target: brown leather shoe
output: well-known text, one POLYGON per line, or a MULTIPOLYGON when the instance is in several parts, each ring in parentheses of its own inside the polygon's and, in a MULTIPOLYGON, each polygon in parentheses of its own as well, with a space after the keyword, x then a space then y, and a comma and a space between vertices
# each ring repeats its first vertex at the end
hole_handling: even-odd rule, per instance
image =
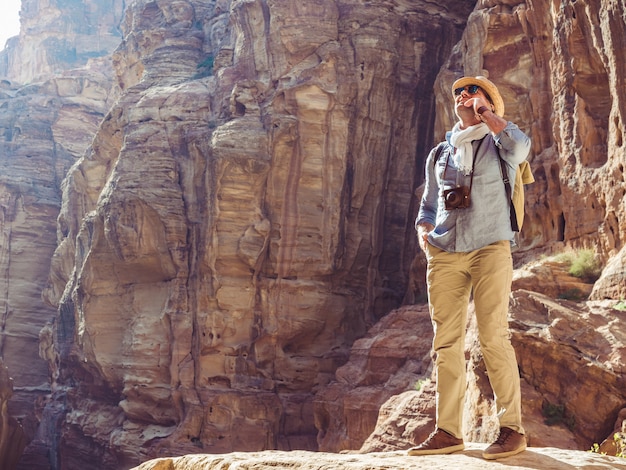
POLYGON ((424 442, 408 450, 408 455, 413 456, 427 455, 444 454, 448 454, 465 449, 464 446, 463 440, 455 437, 442 429, 437 428, 424 442))
POLYGON ((499 436, 496 441, 485 450, 482 455, 484 459, 492 460, 512 456, 520 453, 525 450, 527 446, 525 436, 508 427, 501 427, 499 436))

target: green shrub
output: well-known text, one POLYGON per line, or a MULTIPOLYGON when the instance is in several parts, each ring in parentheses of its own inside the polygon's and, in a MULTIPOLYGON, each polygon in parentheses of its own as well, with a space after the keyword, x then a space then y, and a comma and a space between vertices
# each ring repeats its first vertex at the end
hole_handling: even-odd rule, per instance
POLYGON ((591 448, 588 452, 593 453, 602 454, 600 455, 605 455, 605 453, 601 452, 600 451, 600 446, 598 443, 594 443, 591 448))
POLYGON ((594 250, 590 249, 581 250, 568 252, 555 256, 555 260, 569 265, 569 274, 582 280, 588 283, 594 283, 600 276, 602 271, 602 267, 595 254, 594 250))
MULTIPOLYGON (((615 433, 613 437, 616 447, 616 452, 615 457, 626 458, 626 438, 623 433, 615 433)), ((594 443, 589 451, 589 452, 593 453, 597 453, 603 455, 607 454, 604 452, 600 452, 600 444, 594 443)))
POLYGON ((573 276, 581 279, 592 284, 601 276, 602 268, 593 250, 587 249, 578 252, 577 255, 573 260, 569 272, 573 276))
POLYGON ((622 433, 615 433, 613 437, 616 447, 616 455, 617 457, 626 458, 626 434, 622 433))
POLYGON ((429 384, 430 382, 430 378, 423 378, 419 380, 414 384, 414 387, 416 391, 421 391, 423 387, 429 384))
POLYGON ((614 309, 622 311, 626 311, 626 301, 624 300, 620 300, 618 303, 613 306, 614 309))

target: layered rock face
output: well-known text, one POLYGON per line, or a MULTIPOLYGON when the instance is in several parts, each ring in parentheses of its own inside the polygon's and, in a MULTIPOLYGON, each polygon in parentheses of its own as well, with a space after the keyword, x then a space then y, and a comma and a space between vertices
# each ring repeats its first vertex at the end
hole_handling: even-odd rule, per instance
POLYGON ((108 55, 116 48, 121 39, 121 32, 119 28, 125 5, 124 0, 21 0, 20 21, 21 27, 19 36, 9 39, 7 48, 0 52, 0 76, 18 83, 30 83, 63 73, 70 69, 81 68, 90 60, 108 55))
MULTIPOLYGON (((56 248, 57 230, 56 221, 61 203, 61 182, 71 166, 88 145, 104 114, 112 76, 93 71, 70 77, 57 77, 41 83, 20 87, 4 82, 0 87, 0 160, 2 167, 0 178, 0 224, 1 304, 0 354, 13 382, 13 391, 3 412, 3 419, 17 419, 29 441, 34 436, 38 423, 34 413, 35 403, 50 393, 49 366, 39 355, 40 329, 54 318, 56 309, 42 301, 41 294, 47 283, 51 259, 56 248)), ((3 463, 7 463, 10 456, 0 454, 3 463)))
POLYGON ((404 306, 391 312, 375 325, 365 336, 354 343, 349 361, 337 371, 335 381, 316 394, 315 403, 316 426, 320 431, 318 440, 321 451, 332 452, 360 449, 369 452, 371 444, 367 440, 370 435, 377 445, 371 447, 371 451, 386 451, 405 447, 405 442, 420 442, 432 432, 435 406, 434 397, 434 383, 430 379, 433 369, 431 353, 433 332, 427 305, 404 306), (413 407, 407 405, 405 391, 413 399, 419 396, 419 404, 413 407), (404 441, 387 428, 403 428, 404 441), (382 445, 385 436, 391 437, 390 441, 382 445), (378 421, 386 423, 385 427, 377 426, 378 421), (376 431, 380 430, 380 437, 376 431))
POLYGON ((20 37, 11 39, 8 48, 0 53, 0 161, 3 169, 0 175, 0 272, 2 320, 0 324, 0 356, 11 380, 11 394, 3 394, 2 422, 11 424, 0 429, 0 461, 7 470, 13 468, 25 444, 43 432, 49 435, 48 442, 41 451, 45 461, 55 435, 39 428, 38 408, 51 389, 49 365, 40 356, 40 332, 45 324, 54 318, 57 308, 42 301, 42 293, 48 282, 50 263, 57 244, 57 219, 61 204, 61 184, 71 166, 84 153, 115 96, 112 90, 112 68, 110 58, 95 56, 112 53, 111 41, 99 43, 100 53, 91 47, 86 35, 77 34, 77 28, 86 31, 85 20, 91 18, 102 26, 109 26, 110 15, 101 12, 111 6, 68 2, 32 2, 25 0, 22 6, 22 31, 20 37), (62 70, 80 65, 84 67, 64 76, 57 73, 62 70), (38 82, 28 83, 36 77, 40 78, 38 82), (100 17, 97 21, 90 12, 100 17))
MULTIPOLYGON (((20 297, 28 308, 52 316, 53 307, 39 307, 43 273, 51 268, 44 299, 57 309, 55 319, 39 333, 41 355, 49 362, 50 392, 38 410, 42 421, 20 465, 31 470, 49 468, 129 468, 158 455, 279 449, 358 448, 374 430, 379 407, 420 380, 421 388, 410 412, 393 415, 411 433, 382 444, 373 433, 367 446, 406 446, 431 424, 433 404, 429 378, 429 323, 422 306, 420 320, 389 315, 376 327, 397 334, 387 346, 367 335, 356 346, 378 345, 377 368, 361 369, 347 362, 351 344, 393 309, 423 295, 423 258, 417 253, 413 223, 425 155, 452 123, 449 86, 458 74, 488 74, 503 91, 507 114, 533 137, 532 163, 537 182, 527 190, 527 216, 517 261, 569 247, 595 247, 607 266, 592 296, 618 298, 624 294, 624 114, 623 5, 613 1, 494 2, 454 2, 237 0, 137 1, 130 3, 120 27, 123 42, 111 57, 120 93, 106 91, 86 107, 68 107, 99 86, 75 84, 79 72, 52 78, 46 75, 70 64, 44 48, 33 19, 18 44, 37 44, 45 60, 5 55, 8 75, 18 82, 42 75, 69 94, 7 84, 13 107, 32 92, 47 112, 26 142, 63 156, 43 159, 28 169, 43 181, 27 190, 46 188, 47 213, 34 203, 21 213, 14 185, 6 191, 12 212, 11 239, 21 241, 30 270, 9 272, 2 280, 37 279, 37 285, 20 297), (25 243, 36 224, 46 243, 25 243), (395 343, 414 327, 418 330, 397 348, 395 343), (48 214, 46 218, 27 219, 36 209, 48 214), (358 410, 368 396, 369 409, 358 410)), ((527 375, 532 414, 545 402, 560 409, 561 385, 534 362, 551 351, 549 300, 529 296, 528 323, 518 327, 516 346, 532 356, 522 366, 527 375)), ((575 400, 577 413, 604 377, 621 400, 619 379, 605 366, 574 378, 585 383, 575 400)), ((96 2, 85 10, 92 27, 95 16, 110 22, 95 35, 113 45, 120 2, 96 2)), ((558 445, 574 447, 604 432, 619 404, 611 400, 598 419, 581 412, 593 424, 588 435, 565 433, 558 445)), ((12 335, 33 353, 41 318, 32 320, 29 335, 12 335)), ((59 23, 75 16, 59 14, 75 3, 60 2, 41 8, 59 23)), ((470 419, 488 416, 490 401, 477 399, 470 419)), ((493 427, 471 424, 474 440, 487 439, 493 427)), ((485 379, 478 373, 470 394, 484 391, 485 379)), ((604 361, 614 367, 624 362, 620 351, 604 361)), ((91 35, 84 51, 83 58, 98 50, 91 35)), ((40 361, 35 376, 39 384, 47 371, 40 361)), ((7 143, 19 126, 4 126, 7 143)), ((607 321, 596 325, 602 331, 615 327, 607 321)), ((7 156, 23 155, 7 144, 7 156)), ((479 355, 470 362, 480 371, 479 355)), ((77 34, 69 25, 67 40, 77 34)), ((17 171, 9 182, 22 181, 17 171)))
POLYGON ((55 463, 68 469, 95 454, 104 466, 126 467, 153 456, 200 451, 220 453, 234 450, 317 449, 313 412, 313 392, 331 380, 337 367, 347 360, 349 346, 371 324, 403 301, 414 244, 412 194, 421 173, 414 149, 424 153, 432 123, 431 89, 436 71, 430 58, 442 62, 458 37, 469 8, 423 5, 316 2, 138 2, 131 4, 123 24, 124 42, 113 57, 123 94, 102 123, 90 149, 66 177, 59 227, 62 237, 54 257, 46 299, 60 308, 56 323, 42 335, 54 380, 49 419, 57 420, 58 447, 64 450, 55 463), (442 22, 432 23, 431 15, 441 15, 442 22))
POLYGON ((27 443, 27 438, 22 427, 17 421, 9 412, 9 401, 12 397, 13 393, 13 381, 9 374, 8 369, 0 358, 0 414, 1 418, 0 425, 0 456, 3 467, 9 469, 15 467, 20 458, 27 443))

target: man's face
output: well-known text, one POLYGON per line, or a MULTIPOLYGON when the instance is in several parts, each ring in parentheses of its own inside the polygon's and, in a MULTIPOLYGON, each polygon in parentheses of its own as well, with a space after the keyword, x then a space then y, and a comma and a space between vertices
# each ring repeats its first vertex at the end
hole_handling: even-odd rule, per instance
POLYGON ((482 89, 477 85, 467 85, 464 87, 458 88, 454 90, 455 100, 455 112, 460 118, 465 113, 473 115, 474 111, 473 106, 466 106, 465 103, 469 100, 477 98, 484 100, 486 104, 490 104, 490 99, 482 89))

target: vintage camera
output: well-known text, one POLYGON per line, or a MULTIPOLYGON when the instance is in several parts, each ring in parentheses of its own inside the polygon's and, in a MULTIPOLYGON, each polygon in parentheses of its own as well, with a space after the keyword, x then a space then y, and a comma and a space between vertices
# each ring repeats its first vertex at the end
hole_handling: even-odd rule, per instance
POLYGON ((466 186, 461 186, 455 188, 444 190, 443 194, 445 209, 448 210, 468 208, 470 204, 470 188, 466 186))

